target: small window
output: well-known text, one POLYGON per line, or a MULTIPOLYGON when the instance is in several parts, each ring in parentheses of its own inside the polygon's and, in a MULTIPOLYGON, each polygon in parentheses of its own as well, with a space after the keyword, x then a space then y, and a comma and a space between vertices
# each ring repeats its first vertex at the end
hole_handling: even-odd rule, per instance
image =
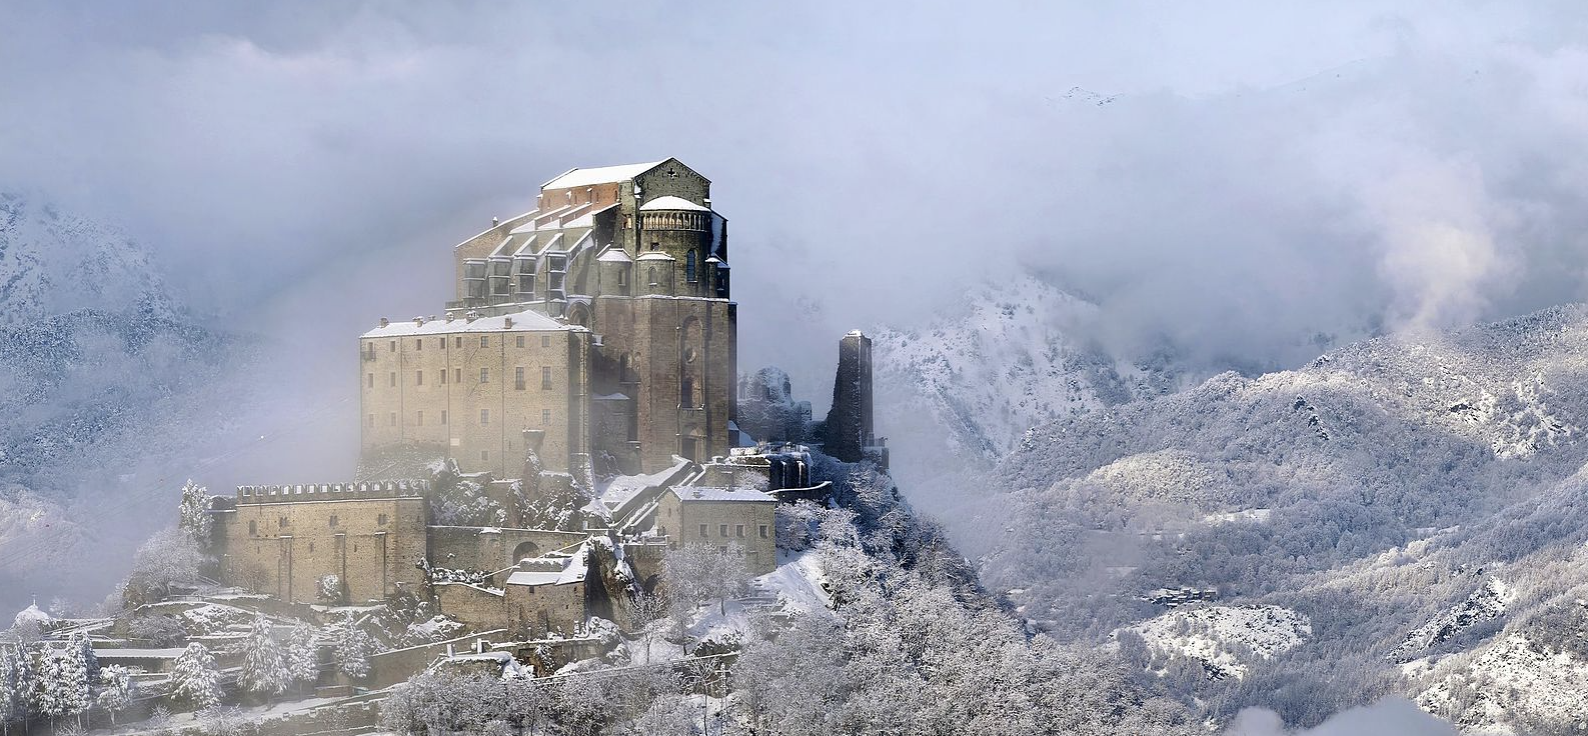
POLYGON ((289 523, 287 517, 281 515, 278 519, 278 528, 282 528, 286 527, 289 523))
POLYGON ((686 282, 693 283, 697 282, 697 256, 695 250, 691 250, 686 253, 686 259, 685 270, 686 282))
POLYGON ((461 349, 462 345, 462 340, 461 336, 455 336, 454 341, 454 348, 458 348, 461 349))
POLYGON ((462 381, 461 376, 461 368, 455 368, 453 377, 455 383, 461 384, 462 381))
POLYGON ((484 367, 480 368, 480 376, 479 381, 482 385, 489 382, 489 369, 484 367))
POLYGON ((659 249, 659 241, 653 241, 650 245, 650 250, 655 251, 659 249))
POLYGON ((416 385, 420 386, 424 385, 423 380, 423 370, 419 371, 416 371, 416 385))
POLYGON ((397 426, 397 415, 394 411, 389 413, 389 426, 397 426))
POLYGON ((700 537, 704 538, 708 536, 708 524, 699 524, 699 531, 700 537))
POLYGON ((482 463, 489 462, 489 450, 481 450, 480 454, 482 463))
POLYGON ((375 414, 371 413, 367 417, 367 425, 371 428, 375 427, 375 414))
POLYGON ((383 513, 378 515, 377 520, 378 525, 385 526, 388 522, 388 515, 383 513))
POLYGON ((389 372, 389 386, 393 387, 397 386, 397 376, 396 372, 389 372))
POLYGON ((448 383, 448 374, 447 370, 443 368, 440 372, 440 383, 444 385, 448 383))
POLYGON ((489 425, 489 409, 481 409, 479 415, 479 425, 489 425))
POLYGON ((315 546, 314 542, 310 542, 308 546, 308 550, 310 553, 314 552, 315 546))
POLYGON ((389 343, 389 352, 395 352, 397 349, 397 341, 392 339, 389 343))
POLYGON ((662 525, 658 525, 657 530, 658 535, 663 536, 667 536, 667 530, 666 526, 662 525))
POLYGON ((514 389, 520 391, 525 390, 526 384, 526 369, 521 366, 519 367, 515 367, 514 380, 514 389))
POLYGON ((423 344, 423 338, 416 338, 416 350, 422 350, 423 344))
POLYGON ((550 335, 543 335, 541 338, 541 347, 546 348, 551 346, 551 339, 550 335))
POLYGON ((768 537, 768 525, 762 524, 758 528, 760 538, 764 539, 768 537))
POLYGON ((333 528, 339 526, 339 516, 334 514, 329 516, 329 526, 333 528))
POLYGON ((442 409, 440 417, 440 425, 447 425, 447 411, 442 409))
POLYGON ((542 425, 549 425, 551 418, 551 413, 549 409, 543 409, 541 413, 541 421, 542 425))
POLYGON ((489 337, 486 335, 481 335, 479 339, 479 345, 481 348, 485 348, 489 347, 489 337))
POLYGON ((719 536, 724 538, 728 536, 728 524, 719 524, 719 536))
POLYGON ((541 384, 542 390, 549 390, 553 388, 552 381, 552 371, 551 367, 541 367, 541 384))
POLYGON ((526 347, 526 335, 517 335, 515 339, 516 345, 517 348, 521 349, 526 347))
POLYGON ((367 373, 367 388, 373 388, 374 384, 374 373, 367 373))
POLYGON ((627 287, 627 268, 620 268, 617 273, 617 284, 620 289, 627 287))
POLYGON ((440 349, 445 350, 447 347, 447 340, 444 336, 439 338, 438 339, 438 344, 440 349))
POLYGON ((416 412, 416 426, 424 426, 424 412, 420 410, 416 412))
POLYGON ((257 535, 257 526, 256 521, 250 519, 249 524, 249 534, 252 536, 257 535))
POLYGON ((735 526, 735 537, 741 538, 745 536, 745 529, 744 525, 740 524, 735 526))

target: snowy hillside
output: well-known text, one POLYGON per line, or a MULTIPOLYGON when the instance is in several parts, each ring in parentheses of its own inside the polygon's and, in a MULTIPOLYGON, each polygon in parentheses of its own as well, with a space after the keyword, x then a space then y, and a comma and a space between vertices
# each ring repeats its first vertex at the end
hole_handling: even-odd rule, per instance
POLYGON ((181 482, 182 451, 194 453, 224 433, 219 380, 243 343, 191 321, 169 295, 146 250, 116 230, 13 194, 0 194, 0 606, 25 605, 29 594, 99 597, 118 570, 94 569, 83 575, 89 548, 109 554, 131 545, 166 517, 162 510, 181 482))
POLYGON ((1340 349, 1303 368, 1253 377, 1221 374, 1192 389, 1051 421, 1027 434, 999 468, 1006 532, 981 565, 988 586, 1005 591, 1034 628, 1067 639, 1105 641, 1112 631, 1133 631, 1153 658, 1178 651, 1194 668, 1152 665, 1221 720, 1248 705, 1270 706, 1296 724, 1316 724, 1330 712, 1389 693, 1410 697, 1469 728, 1555 733, 1568 727, 1558 702, 1588 702, 1588 686, 1571 676, 1588 656, 1588 553, 1588 483, 1580 472, 1588 456, 1588 309, 1572 305, 1465 330, 1375 339, 1340 349), (1267 657, 1221 660, 1225 641, 1261 640, 1269 627, 1228 618, 1217 627, 1190 620, 1194 607, 1166 612, 1162 589, 1201 591, 1233 611, 1278 606, 1308 620, 1312 635, 1267 657), (1199 625, 1220 635, 1194 636, 1199 625))

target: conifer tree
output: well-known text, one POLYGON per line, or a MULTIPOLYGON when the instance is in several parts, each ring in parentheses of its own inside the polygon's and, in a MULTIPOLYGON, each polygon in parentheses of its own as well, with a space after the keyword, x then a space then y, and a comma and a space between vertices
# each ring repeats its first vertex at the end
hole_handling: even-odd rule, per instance
POLYGON ((287 654, 289 667, 293 681, 300 686, 305 685, 312 687, 318 680, 319 671, 318 641, 311 627, 300 625, 294 628, 289 644, 287 654))
POLYGON ((268 698, 283 693, 293 681, 286 654, 273 637, 271 624, 260 612, 256 617, 252 628, 244 643, 244 659, 241 672, 240 682, 247 691, 261 694, 268 698))
POLYGON ((70 649, 82 663, 86 674, 88 683, 92 685, 99 682, 101 668, 91 642, 85 634, 77 633, 72 636, 70 649))
POLYGON ((20 720, 25 701, 19 694, 19 669, 17 653, 8 647, 0 646, 0 733, 9 735, 10 724, 16 720, 20 720))
POLYGON ((65 650, 46 648, 43 653, 37 683, 33 690, 35 698, 34 706, 40 714, 50 719, 53 725, 59 718, 77 716, 86 710, 90 701, 86 669, 80 655, 69 649, 65 650))
POLYGON ((213 656, 203 644, 192 642, 176 660, 173 665, 171 695, 173 699, 190 703, 194 710, 201 710, 219 705, 221 692, 219 684, 219 676, 213 656))
POLYGON ((116 713, 130 705, 134 687, 134 683, 127 668, 116 665, 112 665, 101 669, 100 676, 101 688, 96 699, 97 705, 108 712, 112 726, 115 724, 116 713))
POLYGON ((369 675, 371 668, 369 657, 374 653, 374 643, 370 636, 355 624, 350 614, 337 641, 336 656, 339 669, 344 675, 358 680, 369 675))
POLYGON ((206 487, 199 486, 190 479, 184 485, 181 492, 179 527, 203 550, 208 550, 212 537, 213 518, 209 515, 210 497, 206 487))

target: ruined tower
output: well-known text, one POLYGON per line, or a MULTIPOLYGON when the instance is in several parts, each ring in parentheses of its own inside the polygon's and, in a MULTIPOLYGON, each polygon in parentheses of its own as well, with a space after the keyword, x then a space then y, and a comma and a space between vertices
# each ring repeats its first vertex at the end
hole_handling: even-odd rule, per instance
MULTIPOLYGON (((871 340, 857 329, 845 335, 840 341, 839 360, 835 381, 832 405, 822 429, 823 449, 827 454, 847 462, 856 462, 867 457, 869 451, 880 446, 874 435, 871 340)), ((885 453, 873 452, 874 458, 885 465, 885 453)))

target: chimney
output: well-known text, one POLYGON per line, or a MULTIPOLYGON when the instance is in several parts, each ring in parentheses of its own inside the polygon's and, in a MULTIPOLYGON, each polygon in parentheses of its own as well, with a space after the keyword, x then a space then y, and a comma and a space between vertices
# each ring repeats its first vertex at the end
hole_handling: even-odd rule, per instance
POLYGON ((480 317, 478 311, 474 310, 470 310, 465 314, 465 318, 467 322, 472 322, 480 317))
POLYGON ((379 321, 379 327, 383 328, 389 326, 389 320, 383 316, 379 321))
POLYGON ((513 318, 510 316, 504 317, 504 329, 511 329, 514 324, 513 318))
POLYGON ((425 321, 424 317, 420 316, 413 317, 413 321, 416 327, 423 326, 425 321))
POLYGON ((492 227, 496 227, 499 223, 499 218, 495 217, 493 217, 491 221, 491 223, 492 227))

